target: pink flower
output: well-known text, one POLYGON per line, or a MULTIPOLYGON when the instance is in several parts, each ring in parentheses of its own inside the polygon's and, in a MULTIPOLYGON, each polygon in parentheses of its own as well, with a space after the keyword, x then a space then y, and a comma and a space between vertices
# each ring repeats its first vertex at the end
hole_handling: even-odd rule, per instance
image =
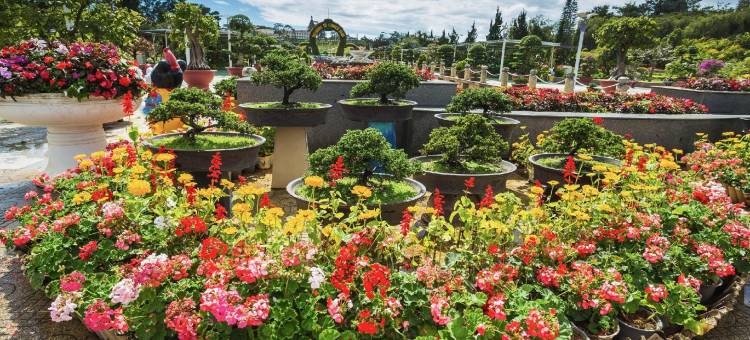
POLYGON ((113 304, 119 303, 123 305, 127 305, 138 298, 140 292, 140 288, 133 280, 129 278, 125 278, 117 283, 113 288, 109 296, 113 304))
POLYGON ((255 257, 250 257, 238 259, 235 264, 235 272, 238 278, 244 282, 252 283, 268 275, 268 266, 270 262, 264 258, 263 254, 255 257))
POLYGON ((667 297, 668 297, 669 293, 666 288, 664 284, 649 284, 645 290, 648 299, 654 302, 659 302, 667 297))
POLYGON ((430 311, 434 322, 439 325, 444 325, 448 324, 451 320, 450 316, 443 315, 443 308, 449 308, 448 298, 436 295, 433 295, 431 299, 430 311))
POLYGON ((128 331, 128 325, 122 312, 122 307, 112 310, 103 300, 96 300, 93 304, 89 305, 85 312, 84 323, 90 330, 96 332, 110 330, 114 330, 122 333, 128 331))
POLYGON ((82 260, 88 260, 93 253, 97 250, 98 246, 97 242, 95 241, 90 241, 90 242, 83 246, 79 249, 79 258, 82 260))
POLYGON ((168 327, 176 332, 179 340, 194 340, 198 338, 197 333, 197 328, 202 319, 195 309, 195 302, 187 297, 183 299, 177 300, 171 302, 168 307, 165 314, 165 322, 168 327))
POLYGON ((485 306, 485 311, 487 315, 490 319, 503 321, 506 320, 506 314, 504 313, 504 309, 505 301, 504 297, 501 293, 490 297, 485 306))
POLYGON ((78 291, 83 287, 83 283, 86 280, 85 275, 77 271, 75 271, 65 276, 61 277, 60 282, 60 289, 65 292, 74 292, 78 291))
POLYGON ((50 312, 51 321, 58 322, 68 321, 72 320, 72 316, 77 306, 77 304, 73 302, 74 295, 69 295, 59 294, 48 309, 50 312))

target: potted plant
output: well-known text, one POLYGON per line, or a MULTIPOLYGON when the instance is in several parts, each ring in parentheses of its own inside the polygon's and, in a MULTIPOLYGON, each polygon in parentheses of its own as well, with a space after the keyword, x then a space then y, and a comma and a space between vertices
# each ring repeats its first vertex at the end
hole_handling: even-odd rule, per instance
POLYGON ((431 192, 438 188, 442 194, 452 195, 446 199, 446 207, 453 207, 450 198, 461 195, 465 190, 478 196, 489 190, 493 192, 500 192, 505 191, 507 178, 517 169, 515 165, 501 159, 508 148, 508 144, 501 136, 497 134, 490 122, 478 114, 468 114, 459 117, 451 127, 440 127, 431 132, 429 140, 422 149, 423 156, 412 159, 421 165, 422 173, 414 177, 426 186, 431 192), (470 180, 474 185, 465 185, 470 180))
MULTIPOLYGON (((158 135, 147 140, 143 144, 154 152, 163 149, 174 150, 176 157, 176 167, 180 170, 200 175, 208 172, 211 165, 213 156, 217 153, 221 153, 222 171, 238 173, 245 169, 250 169, 254 167, 260 146, 265 142, 265 138, 251 133, 256 130, 249 124, 241 120, 235 112, 222 110, 223 99, 207 91, 197 88, 180 88, 171 93, 170 100, 154 109, 148 116, 149 122, 156 122, 179 118, 188 129, 181 133, 173 133, 158 135), (210 129, 220 129, 224 131, 206 131, 210 129)), ((200 179, 205 176, 195 176, 200 179)))
POLYGON ((452 98, 446 109, 448 113, 434 114, 441 126, 453 126, 460 116, 465 115, 474 110, 481 110, 483 116, 489 120, 495 129, 505 141, 511 141, 513 132, 520 123, 518 120, 500 116, 501 113, 510 112, 513 108, 513 100, 506 94, 493 88, 468 88, 463 91, 452 98))
POLYGON ((426 191, 424 186, 417 181, 407 178, 417 172, 417 164, 411 162, 403 150, 392 148, 383 135, 375 129, 370 128, 362 130, 348 130, 336 144, 316 151, 309 156, 310 168, 305 177, 296 179, 288 184, 287 192, 297 200, 298 206, 305 207, 333 198, 338 198, 347 206, 360 202, 372 208, 379 208, 383 218, 390 223, 398 223, 401 219, 403 210, 424 196, 426 191))
POLYGON ((241 14, 240 14, 229 17, 227 27, 233 34, 236 33, 236 35, 232 35, 232 51, 236 59, 232 67, 226 67, 227 71, 230 76, 242 77, 242 69, 246 66, 246 59, 252 52, 253 45, 247 40, 247 35, 254 30, 254 26, 248 17, 241 14))
POLYGON ((413 101, 403 99, 408 91, 419 86, 420 82, 414 70, 406 65, 389 62, 383 62, 367 70, 367 80, 354 86, 349 94, 356 98, 346 99, 338 101, 342 108, 346 118, 356 121, 371 122, 392 122, 408 120, 412 119, 412 110, 417 103, 413 101), (376 93, 379 98, 359 98, 376 93))
POLYGON ((262 70, 252 74, 252 81, 259 85, 270 85, 283 90, 281 101, 277 102, 262 102, 244 103, 239 106, 245 111, 248 122, 260 126, 291 127, 311 127, 325 123, 327 110, 332 106, 328 104, 307 102, 291 102, 291 96, 296 90, 305 89, 316 92, 322 81, 321 77, 308 65, 297 56, 281 50, 277 50, 269 53, 261 59, 262 70))
POLYGON ((539 153, 530 156, 528 160, 532 167, 530 174, 532 181, 540 181, 543 185, 551 181, 585 184, 591 183, 592 177, 587 175, 597 168, 602 169, 617 167, 621 163, 617 160, 624 156, 625 150, 622 137, 604 128, 591 119, 581 118, 568 118, 555 124, 548 134, 542 134, 537 137, 539 153))
POLYGON ((210 84, 214 77, 215 72, 206 62, 203 46, 206 41, 211 41, 217 37, 219 26, 217 20, 214 16, 208 14, 204 14, 201 7, 196 4, 184 2, 180 2, 175 5, 174 11, 168 15, 168 20, 176 37, 177 41, 183 41, 183 36, 187 36, 187 42, 190 53, 189 63, 184 73, 184 80, 189 86, 204 89, 208 89, 210 84))
POLYGON ((76 42, 68 45, 58 42, 49 42, 35 39, 3 48, 0 57, 0 117, 21 124, 46 127, 48 144, 47 156, 49 160, 45 171, 51 175, 56 175, 75 165, 74 156, 83 153, 88 153, 104 149, 106 142, 102 124, 119 120, 139 107, 142 91, 147 87, 139 73, 121 54, 114 45, 91 42, 76 42))

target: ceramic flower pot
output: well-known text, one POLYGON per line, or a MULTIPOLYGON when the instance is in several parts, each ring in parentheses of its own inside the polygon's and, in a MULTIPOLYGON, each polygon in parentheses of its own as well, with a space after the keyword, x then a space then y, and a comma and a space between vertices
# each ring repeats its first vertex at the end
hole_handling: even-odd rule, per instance
POLYGON ((228 73, 229 76, 233 76, 240 77, 242 76, 242 71, 244 67, 226 67, 226 69, 228 73))
MULTIPOLYGON (((515 164, 505 161, 501 161, 503 167, 505 171, 495 173, 477 174, 448 173, 425 170, 420 174, 413 176, 416 180, 424 184, 428 191, 434 191, 435 188, 439 188, 442 193, 451 194, 461 194, 466 190, 465 185, 465 181, 473 177, 476 183, 469 193, 481 195, 484 193, 487 186, 492 186, 494 193, 506 191, 506 182, 512 174, 517 168, 515 164)), ((426 162, 436 160, 441 156, 437 155, 414 157, 411 160, 415 162, 426 162)))
POLYGON ((603 334, 597 335, 591 334, 583 327, 578 326, 574 323, 570 323, 573 331, 573 335, 572 339, 580 339, 603 340, 610 340, 614 339, 620 333, 620 328, 618 324, 615 324, 615 330, 607 334, 603 334))
MULTIPOLYGON (((520 121, 510 118, 496 115, 492 117, 492 125, 497 133, 501 135, 505 141, 506 141, 510 144, 513 140, 513 133, 517 127, 521 124, 520 121)), ((452 126, 456 124, 456 120, 450 118, 460 116, 462 113, 441 113, 433 115, 438 121, 439 126, 448 127, 452 126)))
MULTIPOLYGON (((98 97, 92 97, 81 100, 66 97, 62 94, 56 93, 43 93, 0 99, 0 118, 17 123, 31 126, 46 127, 47 131, 48 151, 47 149, 48 162, 45 172, 50 175, 56 175, 61 173, 77 164, 73 157, 79 154, 104 150, 106 143, 105 133, 102 124, 117 121, 124 117, 122 103, 120 99, 108 100, 98 97)), ((133 98, 133 106, 138 108, 141 98, 133 98)))
MULTIPOLYGON (((221 153, 222 164, 221 169, 223 173, 229 173, 238 174, 244 170, 249 169, 254 169, 256 164, 258 152, 265 140, 262 136, 229 132, 204 132, 201 134, 207 134, 233 136, 245 136, 256 141, 255 145, 228 149, 196 150, 183 150, 175 149, 174 152, 176 156, 175 165, 178 170, 192 173, 200 185, 205 180, 205 176, 208 172, 214 154, 218 152, 221 153)), ((171 133, 156 136, 143 142, 143 145, 155 153, 159 151, 160 147, 154 145, 153 142, 162 139, 182 135, 178 133, 171 133)))
POLYGON ((246 103, 238 106, 244 111, 246 117, 246 121, 252 124, 259 126, 290 127, 312 127, 325 124, 326 120, 326 115, 332 105, 328 104, 316 103, 320 107, 312 108, 280 108, 256 107, 250 105, 259 103, 246 103))
MULTIPOLYGON (((368 206, 369 209, 381 208, 381 218, 390 224, 395 225, 401 221, 404 209, 415 205, 417 201, 423 198, 426 193, 426 187, 421 183, 412 179, 407 178, 403 179, 417 192, 414 196, 408 199, 402 201, 385 203, 378 205, 368 206)), ((298 194, 298 190, 304 185, 304 178, 297 178, 289 183, 286 188, 287 193, 295 199, 298 208, 303 209, 309 207, 313 201, 298 194)), ((341 208, 348 213, 348 206, 345 205, 341 208)))
MULTIPOLYGON (((338 101, 342 109, 346 118, 350 120, 364 122, 396 122, 400 121, 411 120, 413 116, 413 109, 418 103, 414 101, 404 100, 399 100, 400 105, 370 105, 358 104, 353 101, 358 99, 346 99, 338 101)), ((362 98, 369 99, 377 100, 376 98, 362 98)))
POLYGON ((183 80, 187 83, 189 87, 192 87, 204 89, 209 89, 210 84, 214 77, 216 70, 185 70, 183 73, 183 80))

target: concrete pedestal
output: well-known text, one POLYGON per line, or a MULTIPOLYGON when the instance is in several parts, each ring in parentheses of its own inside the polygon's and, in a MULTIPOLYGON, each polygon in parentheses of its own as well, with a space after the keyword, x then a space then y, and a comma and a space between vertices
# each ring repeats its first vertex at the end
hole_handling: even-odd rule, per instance
POLYGON ((302 127, 276 127, 274 161, 272 171, 272 189, 285 188, 289 182, 304 175, 305 172, 308 168, 308 160, 307 162, 308 150, 306 128, 302 127))

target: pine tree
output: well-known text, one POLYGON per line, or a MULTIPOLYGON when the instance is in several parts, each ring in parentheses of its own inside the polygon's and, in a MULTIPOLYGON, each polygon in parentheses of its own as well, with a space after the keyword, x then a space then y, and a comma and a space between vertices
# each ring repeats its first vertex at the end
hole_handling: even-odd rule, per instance
POLYGON ((502 14, 498 6, 495 16, 494 20, 490 20, 490 26, 488 35, 486 36, 486 40, 500 40, 501 38, 502 29, 503 23, 502 14))
POLYGON ((737 9, 739 10, 744 9, 750 7, 750 0, 739 0, 737 5, 737 9))
POLYGON ((526 20, 527 12, 524 9, 512 22, 509 32, 511 39, 521 39, 529 34, 528 24, 526 20))
POLYGON ((477 30, 474 22, 471 27, 467 34, 467 36, 464 42, 467 43, 471 43, 476 42, 477 34, 477 30))
MULTIPOLYGON (((557 33, 555 37, 557 41, 563 45, 572 45, 574 41, 574 36, 576 31, 575 24, 575 14, 578 8, 576 0, 566 0, 558 26, 557 33)), ((565 62, 570 56, 570 49, 562 49, 558 55, 558 60, 565 62)))
POLYGON ((455 28, 452 28, 452 31, 449 36, 449 42, 452 44, 457 44, 460 36, 458 34, 455 30, 455 28))
POLYGON ((438 44, 442 45, 445 44, 449 43, 449 40, 446 34, 445 28, 444 30, 443 28, 442 34, 438 39, 438 44))

